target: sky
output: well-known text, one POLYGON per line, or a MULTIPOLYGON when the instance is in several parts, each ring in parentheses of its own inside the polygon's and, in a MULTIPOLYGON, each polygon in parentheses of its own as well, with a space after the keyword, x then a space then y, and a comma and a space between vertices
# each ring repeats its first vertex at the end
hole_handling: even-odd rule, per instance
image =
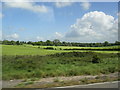
POLYGON ((2 5, 2 11, 0 14, 0 19, 2 19, 2 39, 5 40, 5 39, 10 40, 31 41, 42 41, 58 39, 62 41, 75 42, 103 42, 105 41, 114 42, 119 39, 118 38, 118 14, 119 16, 118 9, 118 3, 116 2, 3 2, 2 5))

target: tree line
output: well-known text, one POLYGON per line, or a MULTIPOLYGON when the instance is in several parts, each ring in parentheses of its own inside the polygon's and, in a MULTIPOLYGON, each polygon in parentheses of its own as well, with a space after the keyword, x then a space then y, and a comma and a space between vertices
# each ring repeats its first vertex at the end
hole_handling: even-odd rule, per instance
POLYGON ((0 44, 9 45, 19 45, 28 44, 32 45, 45 46, 72 46, 85 47, 98 47, 107 46, 111 46, 120 45, 120 42, 118 41, 113 42, 115 43, 110 43, 107 41, 106 41, 102 43, 86 43, 72 42, 64 42, 66 41, 61 42, 60 40, 56 39, 52 41, 51 40, 41 41, 34 42, 32 41, 27 41, 29 42, 23 41, 16 41, 10 40, 12 41, 6 40, 0 41, 0 44))

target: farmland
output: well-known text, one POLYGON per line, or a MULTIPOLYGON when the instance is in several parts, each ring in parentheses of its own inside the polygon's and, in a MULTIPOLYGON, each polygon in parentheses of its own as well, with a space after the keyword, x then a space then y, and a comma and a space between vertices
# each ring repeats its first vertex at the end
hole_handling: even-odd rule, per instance
MULTIPOLYGON (((86 75, 90 75, 107 74, 111 73, 118 72, 118 51, 89 51, 83 50, 85 51, 79 50, 64 50, 62 49, 69 48, 84 48, 82 47, 71 47, 53 46, 54 50, 45 49, 47 46, 40 46, 24 45, 4 45, 2 46, 3 54, 3 78, 4 80, 17 79, 36 78, 54 77, 59 76, 67 76, 86 75)), ((116 48, 119 46, 112 46, 110 47, 90 47, 93 48, 100 48, 108 48, 108 49, 112 48, 116 48)), ((83 47, 86 48, 91 48, 89 47, 83 47)), ((48 47, 52 47, 50 46, 48 46, 48 47)))
MULTIPOLYGON (((119 46, 115 46, 101 47, 77 47, 63 46, 39 46, 25 45, 2 45, 2 54, 5 55, 46 55, 58 53, 65 52, 69 52, 76 51, 76 50, 64 50, 64 49, 118 49, 119 46), (54 50, 49 50, 43 49, 47 47, 52 47, 56 49, 54 50)), ((91 52, 107 53, 118 53, 118 51, 98 51, 96 50, 91 52)), ((78 53, 79 52, 87 52, 84 50, 78 50, 80 51, 77 50, 78 53)))

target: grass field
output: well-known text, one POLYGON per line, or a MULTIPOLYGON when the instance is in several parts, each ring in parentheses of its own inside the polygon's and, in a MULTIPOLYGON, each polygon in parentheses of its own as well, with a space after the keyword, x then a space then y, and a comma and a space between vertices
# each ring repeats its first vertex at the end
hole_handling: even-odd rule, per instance
POLYGON ((68 76, 85 75, 94 75, 103 74, 107 74, 115 72, 118 72, 118 54, 114 53, 115 54, 111 53, 113 54, 108 53, 104 54, 100 53, 84 52, 69 52, 67 53, 55 54, 47 56, 41 56, 37 55, 33 56, 29 55, 19 56, 20 55, 14 56, 9 56, 3 55, 3 79, 7 80, 12 79, 18 79, 35 78, 42 78, 49 77, 64 76, 68 76), (96 63, 92 61, 95 55, 97 55, 97 56, 99 60, 99 64, 98 62, 96 63))
POLYGON ((77 47, 73 46, 31 46, 34 47, 39 47, 43 48, 48 47, 52 47, 58 49, 60 48, 65 49, 75 49, 73 48, 84 49, 82 48, 87 49, 115 49, 113 48, 117 49, 115 48, 120 48, 120 46, 112 46, 100 47, 79 47, 75 46, 77 47))
MULTIPOLYGON (((3 78, 4 80, 17 79, 36 78, 50 77, 63 76, 67 76, 86 75, 91 75, 106 74, 116 72, 118 72, 118 62, 119 64, 118 57, 118 51, 92 51, 72 50, 64 50, 62 49, 69 48, 84 48, 82 47, 73 47, 57 46, 53 46, 53 47, 57 49, 51 50, 49 50, 43 49, 47 47, 47 46, 41 46, 23 45, 2 45, 2 57, 3 78), (95 60, 99 60, 99 62, 93 62, 93 60, 95 56, 95 60)), ((118 48, 118 46, 112 46, 110 47, 83 47, 86 48, 118 48)), ((48 47, 52 47, 51 46, 48 46, 48 47)))
POLYGON ((33 47, 28 45, 27 46, 21 45, 20 46, 14 45, 3 45, 2 48, 2 54, 5 55, 45 55, 57 53, 62 52, 69 52, 67 51, 54 50, 50 50, 38 49, 37 47, 33 47))
MULTIPOLYGON (((118 46, 114 46, 104 47, 72 47, 68 46, 70 47, 66 46, 39 46, 25 45, 19 45, 21 46, 15 45, 2 45, 2 54, 5 55, 46 55, 58 53, 67 52, 71 52, 74 50, 68 50, 70 51, 66 50, 60 50, 60 48, 65 49, 69 49, 80 48, 78 49, 83 48, 84 48, 87 49, 85 48, 90 49, 103 49, 104 48, 109 49, 114 48, 118 48, 118 46), (48 50, 42 49, 47 47, 52 47, 57 49, 55 50, 48 50)), ((99 51, 95 50, 97 51, 92 51, 92 52, 107 53, 118 53, 118 51, 99 51)), ((87 52, 84 50, 78 50, 80 51, 76 51, 79 52, 87 52)))

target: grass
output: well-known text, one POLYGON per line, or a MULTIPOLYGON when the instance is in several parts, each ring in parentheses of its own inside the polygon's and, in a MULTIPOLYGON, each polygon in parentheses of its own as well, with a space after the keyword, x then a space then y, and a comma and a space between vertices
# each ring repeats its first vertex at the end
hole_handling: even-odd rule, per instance
POLYGON ((27 46, 21 45, 20 46, 16 45, 2 45, 2 54, 5 55, 45 55, 57 53, 62 52, 67 52, 67 51, 53 50, 49 50, 39 49, 31 46, 27 46))
POLYGON ((4 80, 17 79, 22 79, 36 78, 54 77, 61 76, 68 76, 85 75, 91 75, 106 74, 111 73, 118 72, 118 54, 114 53, 103 53, 83 52, 69 52, 65 53, 66 52, 62 53, 58 53, 50 55, 45 56, 33 55, 35 56, 29 55, 19 55, 13 56, 7 55, 3 55, 3 78, 4 80), (93 63, 91 62, 94 55, 97 55, 100 59, 100 63, 93 63))
MULTIPOLYGON (((95 49, 101 49, 106 48, 108 49, 113 48, 111 49, 115 48, 118 48, 118 46, 114 46, 104 47, 77 47, 63 46, 53 46, 51 47, 56 48, 56 50, 50 50, 42 49, 46 47, 50 47, 52 46, 39 46, 25 45, 18 45, 20 46, 16 45, 2 45, 2 55, 44 55, 42 56, 47 55, 58 53, 67 52, 72 52, 77 50, 64 50, 62 49, 73 49, 77 48, 81 49, 79 48, 83 49, 81 48, 90 49, 88 48, 95 49)), ((118 53, 118 51, 99 51, 95 50, 97 51, 91 51, 91 52, 106 53, 118 53)), ((79 52, 87 52, 89 51, 82 50, 78 50, 76 51, 79 52)))
POLYGON ((86 79, 82 80, 77 82, 73 81, 66 82, 62 81, 59 80, 58 76, 68 76, 87 75, 94 75, 107 74, 116 72, 120 72, 120 71, 118 68, 118 63, 120 63, 119 59, 118 61, 119 53, 118 51, 99 51, 71 50, 62 50, 65 49, 72 49, 76 48, 81 49, 79 48, 94 49, 114 49, 118 48, 118 46, 100 47, 80 47, 60 46, 52 46, 56 50, 47 50, 43 48, 50 47, 52 47, 50 46, 41 46, 23 45, 2 45, 2 55, 2 79, 4 80, 19 79, 23 79, 26 81, 25 82, 17 86, 22 87, 28 85, 29 88, 32 83, 33 85, 34 81, 41 79, 40 78, 52 77, 56 77, 54 81, 54 84, 47 84, 40 87, 46 87, 61 86, 78 84, 82 83, 92 83, 96 82, 105 81, 100 79, 99 78, 99 77, 94 80, 89 81, 86 79), (96 55, 97 57, 100 62, 94 62, 93 59, 96 55))
POLYGON ((32 47, 38 47, 42 48, 51 47, 58 49, 62 48, 63 49, 72 49, 76 48, 81 49, 85 48, 86 49, 113 49, 120 48, 119 46, 112 46, 100 47, 83 47, 71 46, 29 46, 32 47))

